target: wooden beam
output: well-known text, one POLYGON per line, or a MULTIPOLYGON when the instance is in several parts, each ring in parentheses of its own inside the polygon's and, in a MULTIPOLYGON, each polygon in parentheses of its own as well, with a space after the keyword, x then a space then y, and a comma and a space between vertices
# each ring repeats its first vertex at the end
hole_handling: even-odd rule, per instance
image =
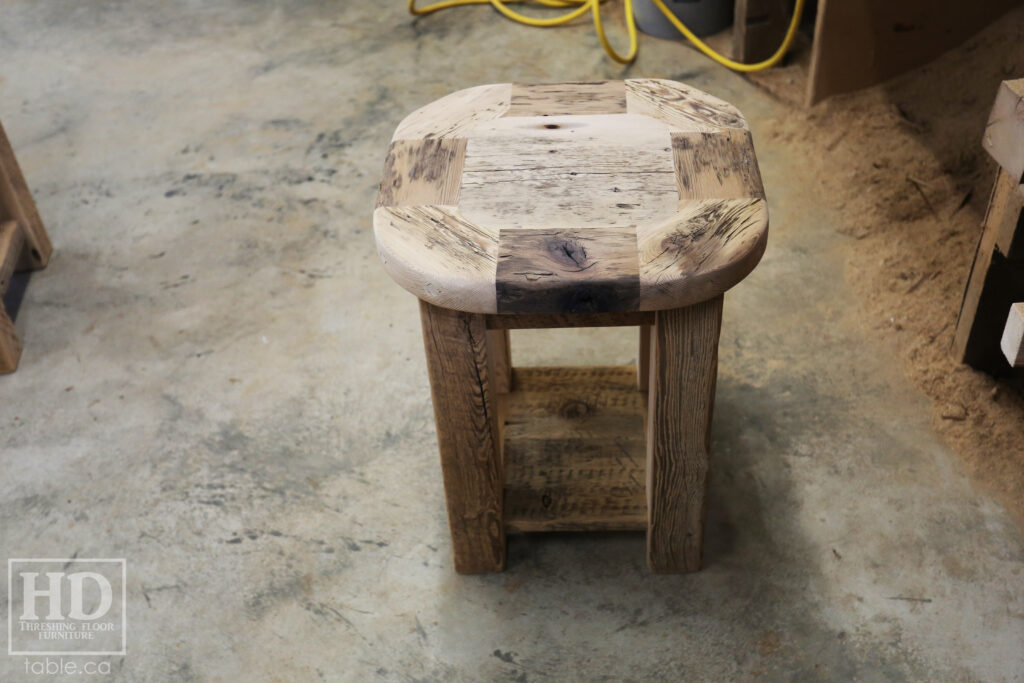
POLYGON ((662 573, 694 572, 700 569, 707 480, 710 450, 710 430, 717 372, 717 356, 723 298, 719 297, 685 308, 658 312, 652 334, 652 363, 648 399, 647 452, 647 483, 648 513, 647 553, 650 570, 662 573))
POLYGON ((18 223, 25 237, 26 250, 19 266, 20 269, 36 269, 44 267, 48 262, 53 249, 39 214, 35 203, 2 125, 0 125, 0 221, 13 220, 18 223))
POLYGON ((1002 351, 1010 365, 1015 368, 1024 367, 1024 303, 1019 302, 1011 306, 1003 332, 1000 345, 1002 351))
POLYGON ((506 550, 503 517, 503 474, 499 450, 498 421, 487 355, 487 333, 483 315, 449 310, 421 301, 421 315, 451 535, 455 570, 460 573, 500 572, 504 567, 506 550))

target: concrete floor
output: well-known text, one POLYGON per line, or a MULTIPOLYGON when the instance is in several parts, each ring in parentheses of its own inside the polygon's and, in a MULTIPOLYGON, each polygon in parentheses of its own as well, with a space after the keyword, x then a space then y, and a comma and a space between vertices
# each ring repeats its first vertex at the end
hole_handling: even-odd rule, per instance
MULTIPOLYGON (((757 139, 758 123, 787 113, 759 89, 675 44, 647 39, 637 65, 625 71, 604 58, 588 24, 556 33, 514 26, 484 8, 453 11, 412 22, 400 2, 107 2, 76 0, 0 2, 0 111, 58 250, 49 268, 32 276, 16 323, 27 344, 19 372, 0 380, 0 555, 128 558, 128 655, 112 660, 115 680, 587 681, 594 680, 1023 680, 1024 671, 1024 538, 1003 510, 967 481, 954 457, 930 430, 925 399, 905 385, 894 359, 862 334, 844 281, 841 218, 816 208, 798 189, 811 168, 777 141, 757 139), (689 576, 648 575, 642 534, 513 537, 505 574, 466 577, 453 574, 416 301, 387 278, 376 257, 369 221, 389 134, 405 113, 453 89, 483 82, 598 79, 627 74, 682 79, 736 103, 751 121, 771 206, 773 233, 761 267, 726 298, 705 570, 689 576)), ((631 362, 636 354, 632 330, 513 333, 517 364, 631 362)), ((23 680, 24 658, 3 656, 0 679, 23 680)))

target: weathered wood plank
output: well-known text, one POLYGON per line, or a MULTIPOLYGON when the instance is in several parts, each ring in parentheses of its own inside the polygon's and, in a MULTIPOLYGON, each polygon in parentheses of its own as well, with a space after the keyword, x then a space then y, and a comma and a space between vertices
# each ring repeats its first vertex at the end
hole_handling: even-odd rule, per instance
POLYGON ((389 275, 400 285, 420 298, 441 307, 485 313, 497 311, 495 289, 498 249, 498 231, 466 221, 455 207, 423 206, 419 207, 379 207, 374 212, 374 229, 379 254, 389 275))
POLYGON ((673 81, 658 79, 632 79, 626 81, 627 111, 631 114, 642 114, 666 122, 674 132, 716 131, 725 128, 747 128, 746 121, 740 112, 732 105, 695 88, 673 81))
POLYGON ((590 228, 579 230, 552 230, 504 229, 499 234, 499 254, 496 277, 497 313, 595 313, 636 310, 639 302, 640 286, 635 232, 631 230, 590 228))
POLYGON ((758 262, 766 247, 768 219, 764 199, 681 200, 676 217, 664 223, 639 227, 637 231, 638 248, 640 253, 640 307, 646 310, 659 310, 688 305, 716 296, 743 279, 758 262))
POLYGON ((652 333, 653 359, 649 393, 647 444, 647 484, 648 510, 647 555, 651 571, 668 573, 697 571, 700 567, 708 467, 710 451, 710 432, 717 371, 717 356, 723 297, 719 297, 686 308, 658 312, 652 333))
POLYGON ((571 368, 525 368, 514 370, 514 391, 506 397, 504 452, 506 472, 505 501, 505 521, 507 530, 519 532, 583 530, 637 530, 646 528, 643 413, 645 397, 635 389, 633 367, 627 367, 571 368))
POLYGON ((453 549, 455 569, 462 574, 501 571, 505 562, 505 534, 503 518, 503 474, 500 456, 497 417, 487 355, 487 333, 482 316, 443 309, 421 301, 421 314, 453 549))
POLYGON ((504 229, 599 228, 626 227, 670 217, 679 198, 668 127, 651 118, 621 114, 505 118, 474 125, 467 147, 459 204, 465 218, 477 223, 504 229))
POLYGON ((399 140, 392 142, 387 155, 377 203, 378 207, 429 205, 456 205, 458 201, 467 142, 462 139, 431 139, 421 141, 399 140))
POLYGON ((400 122, 391 140, 462 137, 465 129, 480 121, 497 118, 506 114, 510 105, 511 84, 506 83, 478 86, 454 92, 416 110, 400 122))
POLYGON ((605 81, 601 82, 576 82, 541 84, 512 84, 511 102, 506 117, 598 114, 626 114, 626 98, 625 83, 621 81, 605 81))
POLYGON ((765 198, 764 190, 749 131, 734 129, 716 133, 672 133, 672 146, 680 199, 700 199, 765 198))
POLYGON ((52 253, 52 245, 39 215, 38 210, 2 125, 0 125, 0 221, 13 220, 18 223, 25 238, 25 251, 19 266, 22 269, 38 269, 46 266, 52 253))
POLYGON ((579 314, 516 314, 486 315, 486 322, 488 329, 537 329, 587 327, 619 327, 652 324, 654 320, 654 311, 626 311, 617 313, 579 314))
POLYGON ((1009 364, 1014 368, 1024 367, 1024 303, 1017 302, 1011 307, 1004 328, 1000 343, 1000 347, 1009 364))

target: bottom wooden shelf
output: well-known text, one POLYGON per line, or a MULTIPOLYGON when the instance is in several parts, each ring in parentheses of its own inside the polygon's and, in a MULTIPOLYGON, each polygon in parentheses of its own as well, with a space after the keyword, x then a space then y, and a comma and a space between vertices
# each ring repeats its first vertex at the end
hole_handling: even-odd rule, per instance
POLYGON ((513 532, 611 530, 646 530, 645 427, 646 394, 637 388, 635 367, 629 367, 582 367, 522 368, 513 370, 511 393, 499 396, 505 473, 504 510, 506 530, 513 532))

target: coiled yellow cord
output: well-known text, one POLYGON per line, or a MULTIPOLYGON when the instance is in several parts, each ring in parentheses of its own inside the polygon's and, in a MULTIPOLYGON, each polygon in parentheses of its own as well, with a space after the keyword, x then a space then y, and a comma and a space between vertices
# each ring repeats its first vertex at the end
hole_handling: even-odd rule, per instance
MULTIPOLYGON (((457 6, 489 4, 506 17, 528 26, 549 27, 567 23, 590 11, 593 15, 596 32, 607 54, 618 63, 630 63, 635 60, 638 49, 637 34, 632 8, 632 0, 623 0, 629 40, 629 51, 621 56, 611 45, 606 36, 600 14, 600 3, 605 0, 533 0, 536 4, 556 8, 575 8, 560 16, 548 18, 536 18, 521 14, 509 8, 508 4, 526 4, 531 0, 445 0, 420 8, 415 5, 416 0, 409 0, 409 12, 415 15, 422 15, 457 6)), ((777 64, 790 48, 797 32, 806 0, 796 0, 793 16, 781 45, 773 55, 762 62, 747 64, 735 61, 716 52, 694 34, 664 5, 663 0, 652 0, 669 21, 700 51, 719 64, 736 71, 747 73, 767 69, 777 64)))

